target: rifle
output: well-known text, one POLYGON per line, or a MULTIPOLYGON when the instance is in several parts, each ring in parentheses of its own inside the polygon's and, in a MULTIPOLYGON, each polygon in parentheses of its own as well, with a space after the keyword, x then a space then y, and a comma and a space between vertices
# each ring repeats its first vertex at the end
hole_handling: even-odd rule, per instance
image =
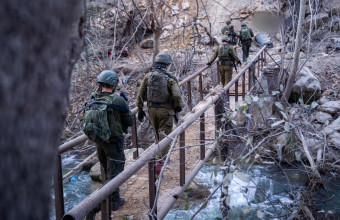
POLYGON ((234 68, 235 68, 235 69, 237 73, 237 68, 234 57, 233 56, 231 50, 229 50, 229 54, 234 68))

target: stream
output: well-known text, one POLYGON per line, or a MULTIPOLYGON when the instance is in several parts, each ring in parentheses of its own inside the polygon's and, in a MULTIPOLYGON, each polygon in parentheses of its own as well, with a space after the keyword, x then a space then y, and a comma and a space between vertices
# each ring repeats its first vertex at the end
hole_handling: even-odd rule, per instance
MULTIPOLYGON (((256 165, 249 168, 248 173, 250 177, 249 183, 236 176, 231 182, 228 189, 228 194, 230 198, 229 206, 231 207, 228 213, 228 220, 234 220, 245 219, 249 220, 264 219, 286 219, 293 212, 297 212, 294 200, 298 195, 299 191, 304 190, 309 180, 305 172, 297 169, 287 168, 283 168, 276 165, 256 165)), ((92 181, 87 172, 84 171, 72 177, 69 182, 64 183, 64 189, 65 211, 68 211, 101 185, 92 181)), ((317 208, 326 212, 330 210, 334 213, 340 214, 340 176, 335 174, 330 174, 328 183, 326 185, 326 190, 323 189, 316 192, 315 197, 317 200, 317 208)), ((204 194, 205 198, 220 184, 223 179, 222 173, 219 166, 211 165, 207 165, 200 170, 194 179, 195 185, 199 185, 199 190, 197 194, 204 194)), ((190 193, 185 192, 188 197, 178 204, 176 203, 174 207, 165 218, 167 220, 177 219, 182 220, 189 220, 192 216, 199 208, 204 200, 201 198, 190 198, 190 193)), ((221 191, 221 187, 211 198, 203 209, 196 215, 195 220, 204 219, 208 219, 215 220, 223 218, 220 207, 221 191)), ((73 155, 63 159, 63 174, 67 173, 71 168, 77 165, 80 161, 73 155)), ((55 219, 54 202, 54 194, 52 189, 51 193, 52 199, 52 209, 50 213, 50 220, 55 219)))

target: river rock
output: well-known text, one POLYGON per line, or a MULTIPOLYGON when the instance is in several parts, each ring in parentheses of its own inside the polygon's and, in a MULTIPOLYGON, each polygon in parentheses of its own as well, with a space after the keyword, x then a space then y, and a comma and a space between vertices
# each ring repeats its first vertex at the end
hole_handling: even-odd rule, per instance
POLYGON ((323 96, 322 96, 319 101, 320 106, 321 105, 325 103, 330 101, 327 97, 323 96))
POLYGON ((101 182, 101 177, 100 162, 97 162, 91 169, 89 175, 93 181, 97 181, 101 182))
POLYGON ((330 114, 335 114, 339 112, 340 110, 340 105, 339 101, 332 101, 325 103, 320 106, 319 106, 318 110, 329 113, 330 114))
POLYGON ((329 142, 335 146, 336 147, 340 147, 340 132, 336 132, 338 131, 331 133, 329 136, 329 142))
POLYGON ((311 20, 312 19, 313 19, 312 23, 312 27, 315 28, 317 28, 324 25, 328 22, 329 18, 328 13, 319 13, 315 16, 313 16, 313 18, 310 16, 308 16, 305 20, 304 24, 304 28, 308 30, 310 26, 311 20))
POLYGON ((323 112, 317 112, 315 116, 316 119, 319 123, 323 123, 324 124, 332 120, 332 116, 330 114, 323 112))
POLYGON ((185 191, 188 197, 192 198, 193 199, 203 199, 207 198, 210 194, 209 187, 205 186, 204 183, 201 183, 196 181, 192 181, 189 185, 188 187, 185 191))
POLYGON ((322 130, 322 133, 327 136, 337 131, 340 131, 340 117, 338 117, 335 121, 331 122, 333 123, 327 126, 327 127, 322 130))
POLYGON ((250 109, 250 113, 253 117, 253 119, 256 125, 256 127, 264 127, 266 124, 266 119, 269 118, 272 114, 272 110, 274 102, 273 98, 271 97, 267 97, 263 99, 261 99, 257 102, 253 102, 250 109))
POLYGON ((147 49, 153 48, 153 39, 146 39, 142 41, 140 45, 142 47, 140 48, 147 49))
POLYGON ((321 89, 321 85, 320 82, 317 78, 311 71, 308 67, 303 67, 299 74, 296 76, 296 80, 293 86, 292 92, 290 97, 290 101, 297 102, 302 96, 305 103, 320 99, 321 92, 320 94, 321 89))
POLYGON ((190 7, 190 3, 191 2, 183 1, 181 7, 183 8, 181 9, 185 11, 188 10, 190 7))

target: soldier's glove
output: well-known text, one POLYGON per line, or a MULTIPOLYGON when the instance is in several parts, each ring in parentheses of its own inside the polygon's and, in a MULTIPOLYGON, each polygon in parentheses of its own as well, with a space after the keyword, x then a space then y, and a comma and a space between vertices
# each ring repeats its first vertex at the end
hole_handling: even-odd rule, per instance
POLYGON ((146 117, 146 115, 144 111, 142 110, 143 111, 139 111, 138 114, 138 119, 141 123, 142 122, 144 121, 144 117, 146 117))
POLYGON ((236 62, 240 65, 241 65, 241 61, 236 62))
POLYGON ((120 94, 120 96, 124 98, 125 101, 128 101, 129 99, 127 95, 124 91, 121 91, 120 94))
POLYGON ((209 62, 205 65, 210 66, 211 66, 211 63, 209 62))
POLYGON ((182 108, 178 106, 179 107, 174 108, 174 110, 177 114, 178 113, 182 111, 182 108))

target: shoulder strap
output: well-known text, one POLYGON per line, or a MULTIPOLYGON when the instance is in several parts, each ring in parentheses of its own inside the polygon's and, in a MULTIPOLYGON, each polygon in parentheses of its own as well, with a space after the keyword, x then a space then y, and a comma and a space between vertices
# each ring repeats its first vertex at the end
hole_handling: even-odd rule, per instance
POLYGON ((177 79, 172 75, 169 73, 165 71, 160 69, 156 69, 157 72, 162 73, 168 76, 168 77, 173 79, 178 83, 177 79))
MULTIPOLYGON (((94 104, 103 104, 108 106, 112 108, 120 111, 124 113, 125 113, 129 112, 129 108, 127 106, 123 106, 110 103, 104 102, 106 101, 96 100, 94 96, 94 98, 91 102, 87 103, 86 104, 85 106, 78 110, 78 111, 74 113, 77 114, 84 110, 85 108, 89 107, 94 104)), ((112 94, 115 96, 109 96, 113 98, 112 103, 117 97, 117 95, 116 94, 112 94)), ((91 97, 92 99, 92 95, 91 93, 91 97)))

